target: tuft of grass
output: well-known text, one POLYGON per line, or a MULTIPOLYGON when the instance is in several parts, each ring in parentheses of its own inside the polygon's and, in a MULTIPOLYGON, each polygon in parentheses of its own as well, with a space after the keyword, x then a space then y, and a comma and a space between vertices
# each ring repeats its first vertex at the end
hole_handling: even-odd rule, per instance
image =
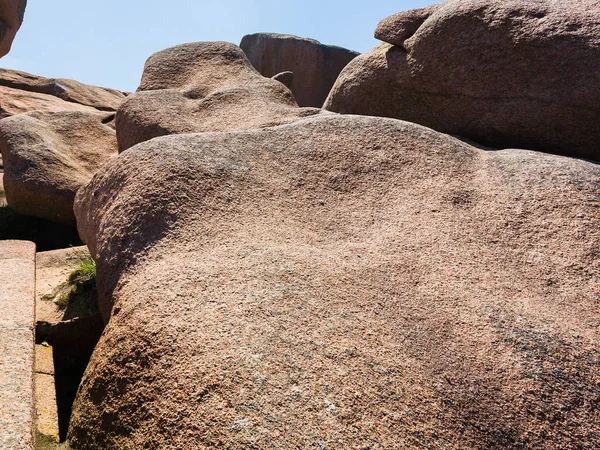
POLYGON ((77 263, 73 271, 69 275, 66 283, 66 288, 65 292, 58 296, 55 301, 58 306, 62 308, 67 308, 70 304, 81 303, 88 304, 93 299, 97 298, 96 291, 96 264, 90 256, 85 256, 77 263))
POLYGON ((73 264, 73 269, 68 276, 66 281, 58 286, 50 293, 42 297, 47 300, 51 300, 57 305, 59 309, 67 310, 69 317, 86 317, 98 313, 97 302, 96 277, 96 264, 89 254, 84 254, 76 258, 73 264))
POLYGON ((84 256, 79 262, 76 266, 75 270, 70 274, 68 278, 68 282, 72 284, 81 284, 86 283, 90 281, 95 281, 96 275, 96 264, 94 260, 89 256, 84 256))

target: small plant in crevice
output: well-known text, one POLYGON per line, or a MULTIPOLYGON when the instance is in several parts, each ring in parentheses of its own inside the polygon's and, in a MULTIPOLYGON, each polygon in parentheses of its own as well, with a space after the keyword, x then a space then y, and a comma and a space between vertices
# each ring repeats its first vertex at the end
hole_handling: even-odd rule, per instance
POLYGON ((97 302, 96 279, 96 265, 93 259, 88 254, 77 257, 73 264, 73 268, 66 281, 58 286, 51 292, 41 297, 46 300, 51 300, 56 304, 58 308, 65 311, 65 318, 82 317, 86 317, 94 315, 98 312, 97 302))

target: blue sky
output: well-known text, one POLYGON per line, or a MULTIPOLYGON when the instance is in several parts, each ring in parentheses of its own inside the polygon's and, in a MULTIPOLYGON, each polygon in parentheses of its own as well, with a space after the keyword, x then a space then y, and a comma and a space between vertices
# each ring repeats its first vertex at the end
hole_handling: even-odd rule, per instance
POLYGON ((337 45, 363 52, 377 44, 372 34, 378 21, 396 12, 420 7, 437 2, 433 0, 383 1, 271 0, 228 0, 224 1, 162 0, 29 0, 24 23, 13 45, 11 53, 0 61, 0 67, 21 70, 42 76, 71 78, 85 83, 132 91, 137 88, 145 61, 152 53, 171 46, 187 42, 224 40, 238 44, 243 35, 262 31, 287 33, 317 39, 324 43, 337 45))

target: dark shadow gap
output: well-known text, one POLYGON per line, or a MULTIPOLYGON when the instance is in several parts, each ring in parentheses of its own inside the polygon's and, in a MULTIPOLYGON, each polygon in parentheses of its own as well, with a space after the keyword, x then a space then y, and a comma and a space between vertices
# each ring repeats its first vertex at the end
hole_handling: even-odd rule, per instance
POLYGON ((75 227, 56 223, 46 220, 17 213, 8 207, 0 207, 0 240, 24 240, 36 242, 37 251, 46 251, 83 245, 81 240, 75 227))
POLYGON ((74 355, 65 354, 58 350, 54 349, 55 384, 58 414, 59 438, 61 443, 66 441, 71 415, 72 407, 75 400, 79 385, 92 354, 93 350, 74 355))

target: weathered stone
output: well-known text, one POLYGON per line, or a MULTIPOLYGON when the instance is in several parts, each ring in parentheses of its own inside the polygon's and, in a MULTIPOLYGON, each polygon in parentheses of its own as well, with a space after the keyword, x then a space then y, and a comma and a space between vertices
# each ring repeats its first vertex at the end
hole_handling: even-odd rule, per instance
POLYGON ((47 345, 35 345, 35 374, 34 378, 35 386, 36 430, 36 448, 44 448, 41 443, 58 445, 59 441, 59 430, 55 380, 55 375, 53 353, 52 347, 47 345))
POLYGON ((300 106, 321 108, 342 69, 360 53, 340 47, 325 45, 315 40, 286 34, 266 33, 257 33, 244 36, 240 44, 241 48, 245 53, 252 64, 263 76, 272 77, 282 72, 290 71, 294 73, 294 82, 291 88, 293 94, 300 106))
POLYGON ((22 24, 27 3, 27 0, 0 0, 0 58, 8 54, 12 46, 15 37, 22 24))
POLYGON ((262 76, 251 66, 244 54, 236 45, 222 42, 202 42, 181 45, 153 54, 146 63, 139 91, 129 96, 118 111, 116 121, 119 150, 122 151, 138 143, 163 135, 198 132, 231 131, 273 126, 292 122, 304 117, 321 113, 321 111, 313 108, 299 108, 289 90, 279 82, 262 76))
POLYGON ((39 93, 6 87, 0 85, 0 119, 27 112, 36 111, 38 110, 55 112, 64 111, 98 112, 95 108, 66 101, 60 98, 47 94, 39 93))
POLYGON ((294 77, 294 76, 293 72, 287 71, 276 74, 272 78, 277 81, 278 81, 283 84, 289 89, 291 90, 293 85, 294 77))
MULTIPOLYGON (((41 77, 24 72, 6 69, 0 69, 0 86, 34 93, 50 95, 68 102, 91 107, 103 111, 116 111, 125 98, 125 94, 117 90, 89 85, 84 84, 74 80, 59 78, 58 79, 41 77)), ((62 109, 68 109, 72 105, 68 105, 62 109)), ((26 96, 22 92, 20 96, 26 96)))
POLYGON ((40 344, 35 345, 35 373, 53 376, 55 373, 53 357, 53 351, 51 346, 40 344))
MULTIPOLYGON (((396 44, 403 43, 404 47, 382 44, 351 62, 340 75, 325 105, 326 109, 341 113, 393 117, 425 125, 440 131, 463 136, 485 145, 500 147, 522 147, 598 160, 600 156, 598 142, 600 138, 600 3, 596 0, 565 2, 554 0, 509 0, 500 2, 489 0, 451 0, 442 4, 414 31, 414 26, 407 26, 404 20, 420 13, 404 13, 386 20, 377 34, 396 44), (395 22, 399 33, 395 38, 393 32, 395 22)), ((407 23, 416 25, 419 21, 407 23)))
POLYGON ((34 304, 35 282, 35 244, 24 241, 0 241, 0 406, 0 447, 4 450, 33 450, 34 438, 34 397, 33 391, 34 353, 34 304))
POLYGON ((34 438, 34 402, 33 379, 33 356, 34 334, 32 329, 6 330, 0 326, 0 400, 2 407, 0 411, 0 447, 4 450, 33 450, 34 438))
POLYGON ((423 8, 400 12, 382 20, 377 26, 375 33, 375 38, 388 43, 404 48, 404 41, 414 35, 421 26, 440 6, 440 4, 435 4, 423 8))
POLYGON ((35 245, 31 242, 11 240, 9 241, 0 241, 0 284, 1 288, 0 293, 0 328, 9 329, 27 329, 32 326, 34 311, 35 279, 35 245))
POLYGON ((4 184, 8 205, 17 212, 63 223, 74 223, 73 204, 75 193, 80 187, 89 181, 96 170, 117 154, 116 132, 107 124, 115 114, 95 112, 49 112, 35 111, 7 118, 0 121, 0 145, 4 166, 4 184))
POLYGON ((600 423, 597 413, 600 348, 598 298, 600 290, 600 165, 580 160, 522 150, 486 151, 419 125, 383 118, 331 115, 307 119, 283 126, 241 132, 180 135, 153 139, 128 150, 102 168, 78 194, 75 207, 80 233, 97 259, 100 307, 108 324, 84 376, 73 411, 69 437, 74 448, 90 450, 114 448, 396 448, 400 444, 416 448, 563 448, 600 446, 600 423))
MULTIPOLYGON (((115 111, 125 98, 125 94, 111 89, 85 85, 74 80, 62 79, 49 79, 24 72, 0 68, 0 119, 27 112, 36 111, 48 111, 52 112, 69 111, 94 112, 101 111, 115 111)), ((0 167, 2 162, 0 157, 0 167)))

